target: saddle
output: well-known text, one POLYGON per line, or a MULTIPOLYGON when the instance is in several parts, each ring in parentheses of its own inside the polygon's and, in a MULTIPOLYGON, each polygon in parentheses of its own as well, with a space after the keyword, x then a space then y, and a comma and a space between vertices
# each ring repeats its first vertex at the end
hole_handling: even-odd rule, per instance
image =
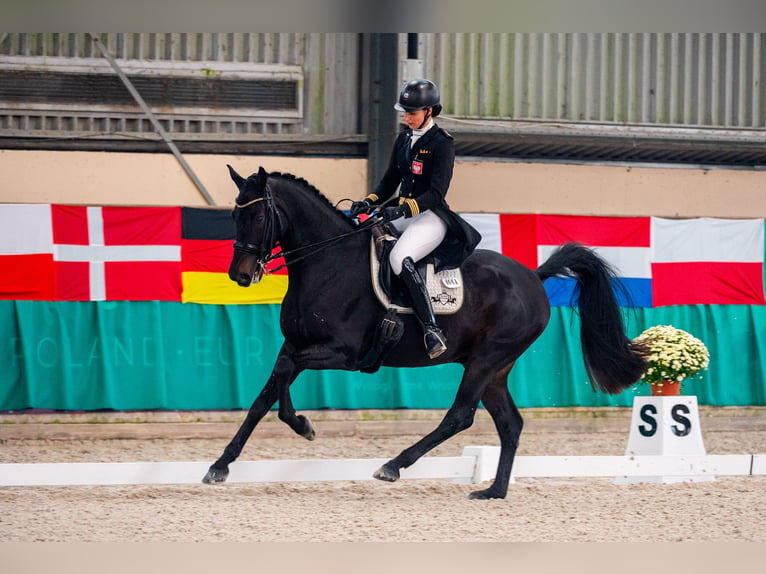
MULTIPOLYGON (((380 303, 387 309, 393 309, 400 313, 413 313, 409 297, 401 281, 392 271, 389 260, 389 254, 399 236, 392 226, 385 225, 372 229, 371 252, 370 260, 373 289, 380 303)), ((453 314, 462 307, 464 296, 462 276, 459 268, 435 272, 433 257, 429 255, 416 264, 416 269, 424 280, 435 315, 453 314)))
MULTIPOLYGON (((365 356, 359 360, 357 367, 360 371, 368 373, 376 372, 404 334, 404 324, 398 313, 414 313, 406 291, 400 279, 392 272, 388 257, 398 237, 394 227, 385 225, 372 229, 371 252, 371 273, 374 292, 386 311, 373 335, 373 339, 365 356)), ((463 302, 463 284, 460 269, 445 270, 438 273, 434 272, 433 258, 429 256, 420 261, 416 267, 425 281, 435 314, 451 314, 459 310, 463 302)))

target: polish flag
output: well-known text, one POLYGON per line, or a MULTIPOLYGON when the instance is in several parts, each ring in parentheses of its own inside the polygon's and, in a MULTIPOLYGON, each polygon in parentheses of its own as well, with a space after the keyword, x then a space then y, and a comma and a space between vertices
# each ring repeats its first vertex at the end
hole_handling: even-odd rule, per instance
POLYGON ((151 300, 180 301, 181 287, 181 226, 180 207, 94 207, 53 205, 52 210, 54 255, 57 271, 56 298, 60 300, 80 301, 129 300, 151 300))
POLYGON ((764 223, 762 219, 734 220, 707 218, 676 220, 653 217, 652 222, 652 268, 654 305, 732 304, 765 305, 763 274, 764 250, 764 223))
POLYGON ((0 210, 0 293, 0 299, 23 300, 54 300, 55 273, 54 269, 51 215, 51 206, 36 204, 14 204, 2 206, 0 210))

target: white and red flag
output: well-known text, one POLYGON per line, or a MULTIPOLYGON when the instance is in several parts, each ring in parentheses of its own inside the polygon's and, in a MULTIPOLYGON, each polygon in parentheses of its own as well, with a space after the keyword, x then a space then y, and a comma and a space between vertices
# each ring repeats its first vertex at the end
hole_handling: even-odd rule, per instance
POLYGON ((56 299, 69 301, 142 300, 181 301, 181 212, 179 207, 97 207, 53 205, 52 210, 53 244, 54 261, 56 266, 56 299))

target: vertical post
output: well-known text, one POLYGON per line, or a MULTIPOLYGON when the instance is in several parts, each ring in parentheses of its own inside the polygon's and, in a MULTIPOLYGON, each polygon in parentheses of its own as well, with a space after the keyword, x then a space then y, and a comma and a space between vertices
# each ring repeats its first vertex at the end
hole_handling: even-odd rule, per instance
POLYGON ((366 91, 368 101, 366 107, 368 111, 368 192, 371 192, 380 180, 387 167, 393 143, 397 133, 397 114, 393 107, 398 95, 398 35, 394 33, 373 33, 368 36, 368 46, 369 74, 366 91))
POLYGON ((404 60, 402 68, 402 76, 403 82, 408 82, 412 80, 424 77, 423 68, 423 60, 419 58, 419 37, 418 33, 407 33, 407 58, 404 60))
POLYGON ((411 60, 418 59, 418 33, 407 33, 407 59, 411 60))

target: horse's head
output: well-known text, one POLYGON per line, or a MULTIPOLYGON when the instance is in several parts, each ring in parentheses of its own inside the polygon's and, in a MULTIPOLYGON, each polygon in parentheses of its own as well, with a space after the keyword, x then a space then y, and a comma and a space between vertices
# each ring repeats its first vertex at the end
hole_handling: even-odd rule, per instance
POLYGON ((280 218, 272 192, 268 184, 268 174, 261 166, 257 172, 246 179, 239 175, 231 166, 227 164, 231 177, 239 191, 232 214, 235 225, 235 235, 234 252, 229 270, 229 278, 245 288, 261 280, 266 264, 269 260, 273 249, 280 238, 281 232, 280 218))

